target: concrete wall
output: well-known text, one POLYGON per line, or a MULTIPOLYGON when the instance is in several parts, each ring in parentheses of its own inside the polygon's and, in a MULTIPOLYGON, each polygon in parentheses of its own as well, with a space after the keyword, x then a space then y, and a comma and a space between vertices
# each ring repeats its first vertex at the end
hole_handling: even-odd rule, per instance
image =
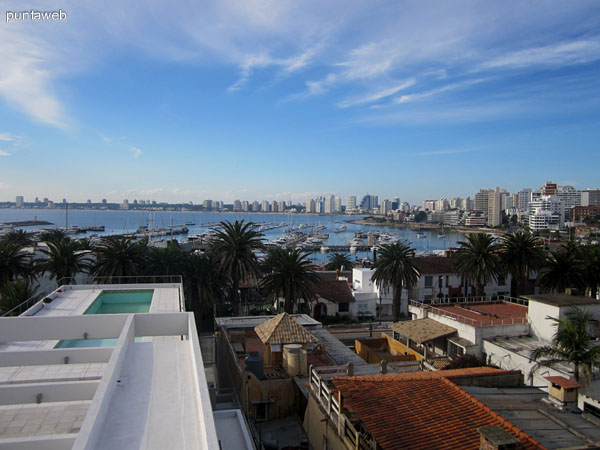
POLYGON ((411 360, 419 361, 423 359, 422 355, 398 341, 394 339, 390 336, 382 332, 382 337, 385 337, 387 339, 389 348, 392 355, 406 355, 404 354, 410 355, 415 358, 411 360))
POLYGON ((259 380, 252 372, 244 371, 242 375, 242 380, 243 384, 241 400, 243 409, 251 417, 255 417, 255 402, 268 402, 268 419, 270 420, 285 417, 293 413, 295 406, 294 381, 290 378, 272 379, 259 380))
POLYGON ((355 345, 356 353, 368 363, 372 364, 379 363, 384 359, 388 362, 397 361, 415 361, 416 357, 412 349, 407 356, 401 351, 403 346, 394 345, 395 350, 392 352, 390 348, 390 341, 394 344, 398 342, 386 335, 385 337, 359 340, 355 340, 355 345), (386 352, 390 354, 386 354, 382 354, 382 352, 386 352))
POLYGON ((332 425, 321 408, 314 396, 309 393, 308 405, 306 409, 303 424, 304 429, 308 437, 311 446, 315 449, 340 450, 349 450, 337 434, 337 428, 332 425))
POLYGON ((550 342, 556 332, 556 327, 552 325, 556 322, 547 319, 548 316, 558 318, 560 311, 558 307, 530 300, 528 310, 528 317, 531 324, 531 330, 532 334, 543 341, 550 342))
POLYGON ((497 345, 490 341, 486 340, 483 343, 483 352, 485 352, 488 358, 488 363, 495 365, 503 369, 512 370, 520 370, 523 374, 526 384, 530 384, 542 388, 547 388, 548 382, 543 378, 546 376, 562 376, 569 378, 570 374, 558 370, 553 368, 547 368, 543 367, 536 371, 532 378, 530 377, 531 371, 535 364, 528 356, 510 351, 497 345))

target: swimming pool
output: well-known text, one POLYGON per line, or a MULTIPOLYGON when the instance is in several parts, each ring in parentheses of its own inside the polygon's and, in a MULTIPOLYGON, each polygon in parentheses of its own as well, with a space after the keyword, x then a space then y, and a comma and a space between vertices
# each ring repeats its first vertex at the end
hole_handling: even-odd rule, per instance
MULTIPOLYGON (((147 289, 143 290, 103 290, 86 310, 83 314, 111 314, 134 313, 145 313, 149 311, 154 291, 153 289, 147 289)), ((113 346, 117 343, 117 338, 108 338, 104 339, 81 339, 65 340, 59 341, 54 348, 71 348, 104 347, 113 346)))

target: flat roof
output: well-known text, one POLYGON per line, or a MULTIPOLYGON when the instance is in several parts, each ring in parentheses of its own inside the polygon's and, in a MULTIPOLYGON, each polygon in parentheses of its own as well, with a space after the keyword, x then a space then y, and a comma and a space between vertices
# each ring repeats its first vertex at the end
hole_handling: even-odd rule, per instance
POLYGON ((434 314, 438 314, 446 316, 466 324, 479 327, 519 324, 527 322, 528 307, 523 305, 507 302, 488 302, 484 303, 469 303, 447 304, 436 305, 430 307, 430 312, 434 314))
POLYGON ((36 442, 37 448, 111 448, 194 448, 207 449, 218 448, 218 440, 193 314, 185 312, 169 313, 115 314, 100 315, 11 317, 0 318, 0 342, 14 341, 29 342, 80 339, 84 331, 91 338, 117 338, 116 346, 109 348, 36 348, 28 350, 9 345, 0 354, 0 448, 11 448, 20 443, 26 447, 36 442))
POLYGON ((420 344, 429 341, 458 332, 455 328, 448 326, 430 318, 424 318, 413 320, 393 323, 390 327, 393 331, 398 333, 420 344))
POLYGON ((474 386, 461 386, 461 388, 486 405, 501 416, 509 421, 549 449, 564 448, 579 448, 586 447, 589 443, 586 438, 593 442, 600 442, 600 428, 591 422, 584 419, 581 414, 565 413, 544 401, 548 396, 547 392, 538 388, 528 387, 494 388, 474 386), (575 434, 572 430, 577 431, 579 435, 575 434))
POLYGON ((540 294, 538 295, 522 295, 523 298, 533 301, 559 307, 574 306, 589 305, 596 304, 600 305, 600 301, 597 300, 590 297, 582 296, 574 296, 563 294, 540 294))
MULTIPOLYGON (((252 316, 230 317, 219 317, 215 318, 215 321, 218 326, 224 326, 228 328, 253 328, 262 323, 277 316, 274 315, 264 315, 262 316, 252 316)), ((299 325, 306 327, 318 328, 322 327, 322 323, 305 314, 289 314, 299 325)))

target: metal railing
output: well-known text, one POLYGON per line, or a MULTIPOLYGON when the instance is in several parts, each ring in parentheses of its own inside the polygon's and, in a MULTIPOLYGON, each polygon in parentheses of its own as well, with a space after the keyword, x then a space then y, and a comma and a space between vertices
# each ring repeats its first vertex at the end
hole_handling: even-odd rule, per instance
POLYGON ((53 289, 46 294, 37 294, 27 299, 21 303, 6 312, 2 313, 0 317, 17 316, 21 314, 30 308, 38 302, 43 298, 44 298, 49 294, 55 290, 53 289))
POLYGON ((183 284, 183 277, 180 275, 146 275, 144 276, 90 276, 83 278, 80 282, 74 277, 70 277, 62 278, 56 282, 58 286, 64 285, 89 284, 160 284, 164 283, 175 284, 183 284))

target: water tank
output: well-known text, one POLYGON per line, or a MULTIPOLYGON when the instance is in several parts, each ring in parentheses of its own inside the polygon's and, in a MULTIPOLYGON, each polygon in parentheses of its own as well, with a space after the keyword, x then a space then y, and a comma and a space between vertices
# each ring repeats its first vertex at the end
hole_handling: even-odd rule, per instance
POLYGON ((263 358, 258 352, 252 351, 254 352, 249 352, 248 356, 246 356, 244 360, 245 364, 245 370, 252 372, 258 379, 264 379, 264 365, 263 358))
POLYGON ((301 374, 302 372, 301 368, 300 353, 302 349, 302 344, 288 344, 283 346, 283 354, 284 368, 289 376, 296 376, 301 374))

